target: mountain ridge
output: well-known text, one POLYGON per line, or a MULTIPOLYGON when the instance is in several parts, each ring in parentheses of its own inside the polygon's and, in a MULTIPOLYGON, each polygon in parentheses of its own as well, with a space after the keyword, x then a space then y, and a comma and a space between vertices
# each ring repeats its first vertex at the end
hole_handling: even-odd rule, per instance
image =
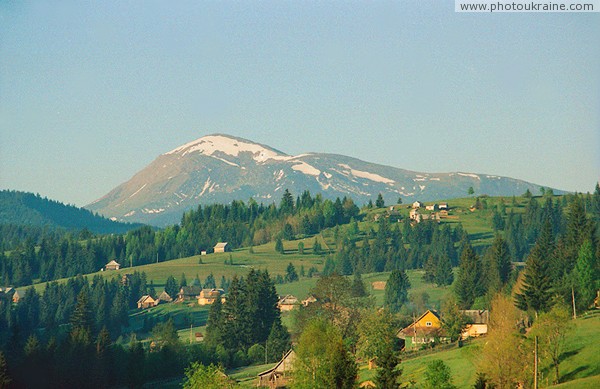
POLYGON ((477 194, 487 194, 493 196, 520 195, 528 189, 535 193, 540 186, 521 180, 489 174, 479 174, 467 172, 431 173, 413 171, 369 162, 353 157, 329 153, 304 153, 297 155, 289 155, 272 147, 238 137, 218 133, 204 136, 159 155, 156 159, 125 182, 94 202, 84 207, 116 220, 141 222, 161 226, 178 222, 185 210, 195 207, 199 204, 222 203, 253 198, 258 202, 276 202, 286 188, 297 196, 305 190, 331 198, 349 196, 359 204, 374 200, 380 192, 387 203, 396 203, 399 196, 406 202, 417 200, 426 201, 463 197, 472 186, 477 194))

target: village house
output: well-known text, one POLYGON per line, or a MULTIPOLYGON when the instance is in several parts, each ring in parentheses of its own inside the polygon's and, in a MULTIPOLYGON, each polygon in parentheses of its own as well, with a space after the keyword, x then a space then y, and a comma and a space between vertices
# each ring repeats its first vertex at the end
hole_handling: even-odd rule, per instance
POLYGON ((144 295, 137 301, 137 305, 138 309, 145 309, 156 306, 158 302, 149 295, 144 295))
POLYGON ((449 208, 448 203, 446 202, 441 202, 443 203, 439 203, 439 209, 442 210, 448 210, 449 208))
POLYGON ((163 303, 169 303, 173 301, 173 300, 169 294, 165 291, 163 289, 163 291, 159 296, 157 299, 157 305, 163 303))
POLYGON ((129 273, 128 274, 124 274, 121 278, 121 284, 124 286, 129 286, 132 278, 133 274, 129 273))
POLYGON ((302 305, 306 307, 307 306, 317 301, 316 297, 314 295, 310 295, 305 299, 301 301, 302 305))
POLYGON ((279 388, 288 386, 293 365, 296 356, 294 351, 290 349, 274 367, 258 374, 258 380, 257 387, 279 388))
POLYGON ((426 210, 431 211, 437 211, 439 208, 438 204, 431 204, 433 205, 428 205, 424 208, 426 208, 426 210))
POLYGON ((222 299, 220 300, 223 301, 224 289, 218 289, 212 288, 214 289, 202 289, 198 297, 198 305, 209 305, 213 303, 218 299, 222 299))
POLYGON ((470 337, 476 337, 487 334, 488 330, 489 318, 489 310, 464 310, 460 312, 467 317, 467 325, 463 331, 461 335, 462 339, 466 339, 470 337))
POLYGON ((23 291, 15 290, 13 294, 12 295, 12 302, 16 304, 18 304, 21 299, 25 296, 25 292, 23 291))
POLYGON ((419 213, 419 209, 417 208, 413 208, 409 213, 409 215, 410 219, 415 221, 418 223, 421 221, 422 217, 423 216, 419 213))
POLYGON ((289 295, 287 295, 279 299, 278 306, 278 308, 282 311, 290 311, 296 307, 300 304, 298 300, 295 296, 289 295))
POLYGON ((202 289, 198 286, 185 286, 180 288, 180 290, 178 294, 177 301, 186 301, 193 300, 197 299, 200 294, 201 290, 202 289))
POLYGON ((414 203, 413 201, 412 208, 415 209, 421 208, 425 205, 423 203, 419 201, 415 201, 414 203))
POLYGON ((109 271, 110 270, 119 270, 119 269, 121 265, 117 262, 115 260, 111 260, 108 264, 105 265, 105 270, 109 271))
POLYGON ((218 242, 214 247, 213 251, 216 253, 230 252, 231 250, 230 245, 227 243, 229 242, 218 242))
POLYGON ((413 322, 413 323, 399 331, 396 336, 399 338, 404 339, 406 343, 411 342, 414 348, 415 347, 420 344, 426 344, 435 341, 436 338, 443 338, 442 329, 442 325, 440 317, 436 311, 428 310, 413 322))

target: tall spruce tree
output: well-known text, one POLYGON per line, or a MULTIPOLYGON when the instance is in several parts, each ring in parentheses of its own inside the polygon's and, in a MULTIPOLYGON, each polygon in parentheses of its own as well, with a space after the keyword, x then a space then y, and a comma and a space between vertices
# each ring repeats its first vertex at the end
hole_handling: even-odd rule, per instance
POLYGON ((586 240, 580 248, 574 273, 577 296, 577 304, 580 310, 587 310, 592 304, 596 295, 596 292, 600 286, 596 262, 594 256, 592 244, 590 240, 586 240))
POLYGON ((527 258, 524 274, 523 285, 520 292, 516 296, 516 303, 519 308, 523 310, 533 310, 537 316, 539 312, 544 312, 550 307, 553 281, 551 277, 551 266, 553 253, 555 248, 552 227, 549 220, 546 220, 541 233, 527 258))
POLYGON ((391 273, 385 287, 384 302, 384 306, 394 313, 398 312, 403 304, 408 301, 408 290, 411 286, 406 272, 402 270, 393 270, 391 273))
POLYGON ((471 245, 467 240, 463 240, 460 261, 460 265, 457 278, 455 284, 455 292, 459 306, 463 309, 469 309, 473 304, 476 298, 485 293, 485 286, 483 282, 483 274, 481 261, 479 257, 474 251, 471 245))
POLYGON ((444 254, 439 257, 435 269, 435 277, 434 275, 435 283, 439 286, 445 286, 453 284, 454 278, 453 271, 451 261, 449 255, 444 254))

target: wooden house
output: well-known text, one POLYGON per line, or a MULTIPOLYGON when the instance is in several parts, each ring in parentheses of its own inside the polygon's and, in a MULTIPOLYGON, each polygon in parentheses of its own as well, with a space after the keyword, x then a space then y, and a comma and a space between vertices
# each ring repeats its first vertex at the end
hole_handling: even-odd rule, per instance
POLYGON ((431 211, 438 211, 439 209, 439 208, 438 204, 433 204, 429 205, 426 205, 426 210, 431 211))
POLYGON ((410 340, 415 347, 419 344, 423 344, 432 342, 437 338, 443 338, 441 318, 436 311, 428 310, 418 318, 410 325, 397 332, 397 337, 406 340, 404 341, 410 340))
POLYGON ((448 210, 449 208, 448 203, 446 202, 443 202, 439 203, 439 209, 442 210, 448 210))
POLYGON ((173 301, 173 300, 169 294, 165 291, 163 289, 163 291, 159 296, 157 300, 157 305, 161 303, 168 303, 173 301))
POLYGON ((137 305, 138 309, 144 309, 156 306, 157 305, 157 301, 149 295, 144 295, 138 300, 137 305))
POLYGON ((300 304, 298 300, 295 296, 289 295, 287 295, 283 297, 278 301, 278 308, 282 311, 290 311, 297 307, 300 304))
POLYGON ((230 244, 229 246, 228 242, 220 242, 216 244, 213 249, 214 253, 218 253, 229 252, 231 251, 230 244))
POLYGON ((302 305, 306 307, 307 306, 311 304, 316 302, 317 300, 315 296, 314 295, 310 295, 305 299, 301 301, 302 305))
POLYGON ((119 270, 119 269, 121 265, 117 262, 115 260, 111 260, 108 264, 105 265, 105 270, 109 271, 110 270, 119 270))
POLYGON ((214 289, 202 289, 199 295, 198 296, 198 305, 209 305, 213 303, 218 299, 222 299, 222 297, 224 294, 224 290, 222 289, 218 289, 212 288, 214 289))
POLYGON ((24 298, 25 294, 26 293, 22 290, 16 290, 16 288, 14 292, 12 295, 12 302, 16 304, 18 304, 20 300, 24 298))
POLYGON ((409 213, 409 217, 410 219, 415 221, 418 223, 421 221, 422 217, 423 216, 419 213, 419 209, 417 208, 413 208, 409 213))
POLYGON ((413 201, 412 207, 413 209, 417 209, 423 207, 424 205, 423 203, 419 201, 415 201, 414 203, 413 201))
POLYGON ((270 369, 258 374, 258 382, 257 386, 259 387, 278 388, 287 387, 289 383, 293 365, 295 358, 295 352, 290 349, 274 367, 270 369))
POLYGON ((193 300, 197 299, 200 294, 201 290, 202 289, 198 286, 185 286, 180 288, 177 299, 179 301, 186 301, 193 300))
POLYGON ((482 335, 486 335, 488 331, 489 315, 489 310, 464 310, 460 312, 467 318, 467 325, 460 336, 464 339, 471 337, 477 337, 482 335))

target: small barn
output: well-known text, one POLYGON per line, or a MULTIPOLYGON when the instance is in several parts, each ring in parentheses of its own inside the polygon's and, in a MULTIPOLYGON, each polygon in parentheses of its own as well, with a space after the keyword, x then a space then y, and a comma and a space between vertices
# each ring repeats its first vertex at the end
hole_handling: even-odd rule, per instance
POLYGON ((158 302, 149 295, 144 295, 138 300, 137 305, 138 309, 145 309, 156 306, 158 302))
POLYGON ((274 367, 270 369, 258 374, 258 387, 279 388, 288 386, 290 380, 290 376, 295 358, 295 352, 290 349, 274 367))
POLYGON ((282 311, 290 311, 300 305, 299 301, 295 296, 291 295, 287 295, 279 299, 278 306, 281 312, 282 311))
POLYGON ((224 289, 218 289, 215 288, 211 289, 202 289, 198 297, 198 305, 209 305, 214 303, 217 299, 221 299, 221 297, 224 293, 224 289))
POLYGON ((413 201, 412 208, 416 209, 421 208, 425 205, 420 201, 415 201, 414 203, 413 201))
POLYGON ((302 305, 306 307, 307 306, 311 304, 316 302, 317 300, 315 296, 311 294, 305 299, 301 301, 302 305))
POLYGON ((18 304, 21 299, 25 296, 25 292, 23 291, 15 290, 13 294, 12 295, 12 302, 16 304, 18 304))
POLYGON ((488 331, 489 315, 489 310, 462 310, 461 312, 467 319, 467 325, 460 336, 464 339, 471 337, 477 337, 482 335, 486 335, 488 331))
POLYGON ((156 301, 157 301, 157 305, 163 303, 168 303, 173 301, 173 300, 169 294, 165 291, 163 289, 163 292, 161 293, 156 301))
POLYGON ((220 242, 216 244, 213 249, 214 253, 218 253, 229 252, 231 251, 230 244, 229 246, 228 242, 220 242))
POLYGON ((119 270, 121 265, 117 262, 115 260, 111 260, 108 264, 105 265, 105 270, 109 271, 110 270, 119 270))
POLYGON ((185 286, 180 288, 177 299, 179 301, 184 301, 197 299, 198 295, 199 296, 202 289, 198 286, 185 286))

